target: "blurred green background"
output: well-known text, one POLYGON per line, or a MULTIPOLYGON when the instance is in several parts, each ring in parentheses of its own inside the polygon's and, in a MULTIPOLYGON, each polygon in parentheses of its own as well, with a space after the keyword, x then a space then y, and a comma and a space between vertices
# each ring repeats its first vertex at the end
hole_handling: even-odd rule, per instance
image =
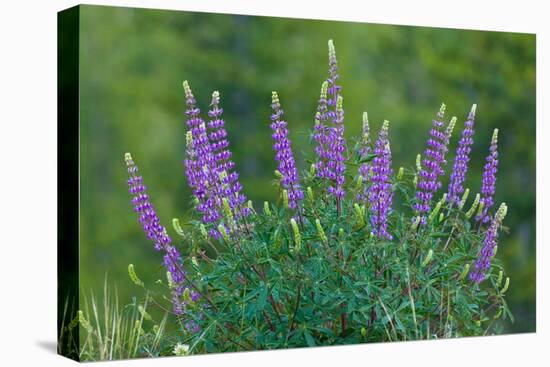
POLYGON ((327 39, 334 39, 340 67, 346 117, 346 134, 349 139, 360 132, 362 111, 368 110, 372 129, 377 131, 383 119, 391 120, 390 132, 395 166, 413 167, 417 153, 422 151, 431 121, 441 102, 447 103, 447 115, 460 118, 450 150, 454 153, 460 130, 472 103, 478 104, 474 150, 466 184, 475 192, 479 190, 481 173, 493 128, 500 128, 500 160, 496 202, 506 201, 510 209, 506 222, 512 231, 501 236, 498 256, 504 259, 512 283, 507 297, 517 321, 506 329, 511 332, 535 332, 535 35, 262 17, 92 6, 81 6, 80 41, 81 222, 80 233, 81 290, 100 293, 106 274, 111 284, 116 284, 124 302, 137 293, 126 274, 128 263, 133 263, 144 282, 152 283, 162 275, 161 256, 143 236, 127 192, 124 153, 130 151, 144 176, 161 219, 172 234, 171 219, 175 217, 185 220, 190 210, 190 194, 183 173, 185 131, 182 80, 189 80, 202 109, 206 111, 213 90, 220 91, 235 162, 247 195, 257 205, 265 200, 274 200, 275 192, 270 185, 274 168, 269 125, 271 90, 278 90, 288 120, 299 166, 303 168, 313 152, 308 141, 321 83, 327 75, 327 39))

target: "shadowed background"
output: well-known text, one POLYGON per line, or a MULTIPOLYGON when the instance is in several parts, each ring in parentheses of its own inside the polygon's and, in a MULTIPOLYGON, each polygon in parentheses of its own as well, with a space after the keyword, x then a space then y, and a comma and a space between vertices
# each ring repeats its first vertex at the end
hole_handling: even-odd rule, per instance
POLYGON ((334 39, 338 58, 344 99, 346 134, 348 139, 360 133, 362 111, 368 111, 372 130, 377 132, 384 118, 389 120, 394 167, 413 167, 417 153, 422 151, 432 119, 443 101, 447 104, 446 121, 455 114, 459 120, 450 146, 449 166, 453 160, 459 134, 472 103, 478 104, 473 151, 466 184, 474 193, 479 191, 482 169, 493 129, 500 128, 499 144, 500 160, 495 204, 505 201, 510 209, 505 222, 511 233, 501 233, 498 256, 504 260, 511 283, 507 298, 517 321, 505 328, 510 332, 535 331, 535 35, 353 23, 91 6, 82 6, 80 38, 80 136, 81 151, 80 274, 81 292, 100 293, 106 274, 110 284, 115 284, 124 303, 138 293, 127 277, 127 265, 133 262, 140 277, 148 284, 164 275, 161 256, 143 236, 127 191, 124 152, 131 152, 146 182, 154 204, 163 223, 172 235, 171 220, 174 216, 185 222, 190 212, 190 193, 183 174, 185 139, 183 80, 188 79, 203 112, 207 110, 213 90, 219 90, 234 160, 247 196, 259 207, 264 200, 274 201, 276 192, 270 185, 275 167, 269 124, 271 90, 277 90, 286 113, 298 165, 303 169, 313 154, 308 135, 312 125, 321 83, 327 76, 327 39, 334 39))

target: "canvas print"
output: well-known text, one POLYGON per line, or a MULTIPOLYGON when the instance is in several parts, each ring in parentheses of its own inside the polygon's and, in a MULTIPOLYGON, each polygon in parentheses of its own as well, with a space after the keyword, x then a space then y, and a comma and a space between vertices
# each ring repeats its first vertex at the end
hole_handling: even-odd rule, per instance
POLYGON ((535 35, 513 33, 111 7, 85 5, 59 13, 59 278, 58 353, 80 361, 92 361, 421 340, 488 336, 535 331, 535 35))

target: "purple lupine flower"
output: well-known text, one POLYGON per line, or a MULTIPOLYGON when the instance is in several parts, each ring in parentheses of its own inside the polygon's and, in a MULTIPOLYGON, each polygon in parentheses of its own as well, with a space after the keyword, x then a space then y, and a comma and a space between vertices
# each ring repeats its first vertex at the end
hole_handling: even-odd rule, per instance
POLYGON ((450 183, 449 183, 447 199, 449 203, 453 203, 457 204, 460 202, 461 196, 464 191, 463 184, 465 180, 465 176, 468 169, 468 165, 470 158, 471 147, 473 143, 474 127, 476 104, 474 104, 465 123, 463 132, 457 148, 452 172, 450 176, 450 183))
POLYGON ((387 239, 391 241, 392 237, 387 230, 387 225, 388 215, 391 208, 393 196, 390 178, 392 174, 391 161, 391 153, 388 135, 389 122, 386 120, 383 124, 378 136, 375 146, 374 152, 377 156, 373 159, 372 166, 372 174, 371 179, 372 185, 369 191, 368 196, 370 206, 372 233, 380 239, 387 239))
POLYGON ((481 283, 485 278, 490 266, 491 259, 495 253, 495 248, 497 245, 498 231, 507 211, 507 206, 503 203, 499 208, 492 221, 491 224, 485 234, 485 237, 483 241, 483 245, 474 264, 473 270, 469 273, 469 279, 477 283, 481 283))
POLYGON ((495 129, 492 137, 489 154, 486 158, 486 162, 482 176, 481 195, 480 204, 483 203, 482 213, 475 218, 482 223, 486 223, 490 221, 491 217, 488 212, 492 207, 494 203, 494 199, 496 180, 496 176, 498 164, 498 149, 497 145, 498 141, 498 129, 495 129))
POLYGON ((283 113, 277 93, 275 90, 272 94, 272 108, 274 112, 271 116, 271 127, 274 132, 272 136, 275 142, 273 148, 276 152, 275 158, 278 162, 278 169, 282 176, 281 181, 281 186, 288 191, 288 197, 289 207, 293 209, 297 208, 300 200, 302 200, 304 195, 300 187, 299 180, 290 141, 288 137, 287 121, 282 120, 283 113))
MULTIPOLYGON (((133 197, 132 202, 134 209, 139 215, 139 220, 146 235, 149 240, 153 241, 155 250, 165 252, 163 263, 168 271, 173 282, 172 293, 172 301, 174 313, 181 315, 184 311, 185 303, 181 298, 185 288, 184 283, 186 275, 179 251, 172 245, 172 241, 170 237, 167 233, 165 227, 160 224, 160 220, 152 204, 146 191, 146 187, 143 182, 143 178, 137 174, 138 169, 129 153, 125 153, 125 159, 129 176, 128 180, 129 190, 133 197)), ((194 297, 199 297, 196 293, 194 297)))
POLYGON ((219 92, 215 91, 212 95, 212 99, 208 113, 211 119, 208 123, 209 132, 208 135, 211 148, 216 164, 216 171, 220 179, 219 196, 228 198, 231 209, 237 219, 244 215, 245 216, 249 215, 250 209, 243 205, 247 200, 245 195, 241 193, 242 187, 240 182, 238 173, 232 170, 235 166, 234 162, 230 159, 232 154, 229 149, 229 143, 227 139, 227 133, 224 126, 225 122, 221 117, 223 110, 219 105, 220 99, 219 92))
MULTIPOLYGON (((362 138, 361 145, 359 150, 359 154, 361 159, 365 159, 369 154, 372 154, 372 151, 370 135, 370 129, 368 120, 368 116, 367 112, 363 112, 362 121, 362 138)), ((358 174, 362 176, 363 183, 363 187, 361 191, 358 196, 358 200, 362 201, 368 198, 368 192, 369 186, 367 185, 371 172, 372 162, 362 162, 358 170, 358 174)))
POLYGON ((185 113, 187 116, 187 123, 189 130, 187 137, 187 157, 184 162, 186 168, 185 172, 188 180, 188 183, 198 201, 197 209, 202 215, 203 222, 206 224, 218 222, 222 217, 220 199, 217 192, 217 184, 219 180, 218 174, 216 170, 216 160, 211 148, 205 123, 200 116, 200 111, 187 81, 183 81, 185 93, 187 109, 185 113))
POLYGON ((329 161, 327 165, 328 171, 328 177, 334 182, 328 187, 328 192, 334 195, 337 200, 337 206, 339 206, 340 201, 345 195, 344 185, 345 177, 345 154, 344 123, 343 97, 338 95, 337 100, 334 123, 335 126, 329 130, 329 144, 328 148, 329 156, 329 161))
POLYGON ((329 141, 328 137, 327 116, 328 111, 327 104, 327 97, 328 81, 322 82, 320 97, 315 118, 315 121, 313 137, 316 143, 315 151, 317 155, 317 161, 315 164, 316 171, 319 178, 326 178, 327 164, 329 155, 328 150, 329 141))
POLYGON ((340 94, 341 88, 337 83, 339 77, 337 67, 337 60, 333 42, 330 39, 328 43, 329 51, 329 76, 322 86, 321 93, 315 120, 315 125, 314 138, 317 144, 315 149, 317 156, 316 168, 317 176, 329 180, 328 192, 335 196, 337 208, 340 212, 340 202, 346 192, 343 187, 345 179, 345 159, 344 155, 346 148, 346 143, 344 137, 344 119, 343 100, 340 94))
POLYGON ((443 167, 446 162, 445 157, 447 150, 447 146, 449 139, 448 135, 442 130, 444 125, 442 121, 446 105, 442 104, 437 116, 432 122, 433 126, 429 133, 429 138, 427 142, 422 163, 422 168, 418 175, 418 179, 416 195, 416 202, 413 207, 420 218, 420 224, 425 225, 427 222, 426 214, 430 211, 430 204, 434 194, 442 185, 439 178, 444 172, 443 167))

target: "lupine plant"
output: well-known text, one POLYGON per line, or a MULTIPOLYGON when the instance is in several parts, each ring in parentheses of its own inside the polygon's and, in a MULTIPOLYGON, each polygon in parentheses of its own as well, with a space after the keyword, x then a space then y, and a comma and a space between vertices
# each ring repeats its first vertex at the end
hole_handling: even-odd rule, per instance
MULTIPOLYGON (((283 119, 284 96, 272 92, 271 113, 266 105, 266 130, 271 127, 273 142, 276 201, 255 205, 246 199, 231 153, 219 91, 213 94, 205 121, 189 84, 184 81, 186 139, 185 174, 193 195, 195 215, 188 223, 172 220, 175 236, 170 236, 157 215, 135 163, 129 153, 125 156, 133 205, 146 236, 156 250, 163 252, 167 281, 160 281, 147 292, 152 302, 171 314, 177 328, 178 354, 283 348, 354 343, 445 338, 499 333, 499 319, 514 320, 504 300, 510 281, 496 256, 498 235, 503 226, 507 208, 504 203, 495 211, 493 205, 498 158, 496 129, 484 170, 480 193, 470 198, 470 189, 464 187, 470 159, 476 104, 468 113, 452 165, 447 164, 447 155, 457 117, 446 120, 444 103, 434 116, 423 153, 418 155, 415 169, 393 168, 390 122, 384 121, 373 138, 367 114, 363 114, 362 136, 349 146, 344 136, 344 108, 343 89, 338 83, 338 66, 334 44, 329 40, 329 73, 323 82, 312 129, 313 164, 300 174, 289 134, 293 124, 283 119), (446 174, 451 178, 447 191, 443 190, 442 179, 446 174)), ((129 268, 133 283, 144 288, 133 267, 129 268)), ((361 123, 361 119, 351 115, 351 123, 361 123)))

